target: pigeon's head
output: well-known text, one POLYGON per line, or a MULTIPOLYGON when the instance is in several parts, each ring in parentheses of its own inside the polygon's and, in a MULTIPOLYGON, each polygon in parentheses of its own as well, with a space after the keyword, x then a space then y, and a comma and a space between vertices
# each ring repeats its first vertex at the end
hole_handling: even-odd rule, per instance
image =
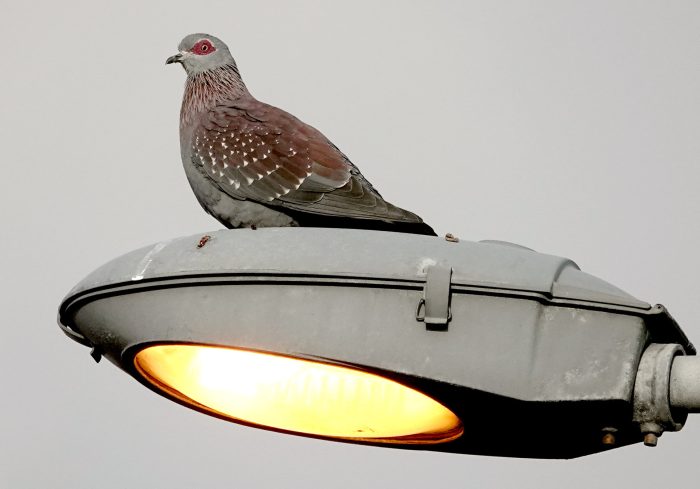
POLYGON ((184 68, 189 75, 205 72, 227 65, 236 65, 227 46, 219 39, 208 34, 197 33, 186 36, 180 43, 178 47, 179 53, 166 59, 166 64, 177 63, 181 63, 184 68))

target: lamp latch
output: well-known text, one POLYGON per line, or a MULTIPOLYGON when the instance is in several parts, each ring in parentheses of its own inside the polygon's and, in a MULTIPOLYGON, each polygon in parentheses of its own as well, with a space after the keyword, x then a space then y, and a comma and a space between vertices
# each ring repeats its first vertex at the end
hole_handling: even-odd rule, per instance
POLYGON ((423 291, 423 295, 418 304, 416 312, 416 321, 425 322, 426 329, 431 330, 446 330, 449 322, 452 319, 450 301, 451 297, 451 284, 452 268, 441 265, 432 265, 427 268, 426 280, 423 291))

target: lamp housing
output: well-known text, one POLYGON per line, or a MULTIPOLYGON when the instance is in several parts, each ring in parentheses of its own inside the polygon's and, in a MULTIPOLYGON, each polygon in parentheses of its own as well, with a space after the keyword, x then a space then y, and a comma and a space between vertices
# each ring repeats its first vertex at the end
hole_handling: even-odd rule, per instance
POLYGON ((230 421, 294 434, 357 443, 461 453, 544 458, 577 457, 645 440, 649 429, 676 430, 683 425, 688 409, 673 409, 659 418, 641 383, 634 389, 641 360, 649 345, 676 345, 657 354, 650 378, 665 371, 655 366, 696 350, 663 306, 652 306, 579 269, 573 261, 502 242, 454 242, 435 237, 350 229, 269 228, 219 231, 161 242, 115 259, 90 274, 69 293, 59 308, 59 323, 69 337, 92 348, 94 358, 105 357, 153 391, 183 405, 230 421), (256 400, 267 388, 267 402, 246 406, 242 399, 252 391, 256 400), (367 405, 390 407, 375 420, 367 405), (278 374, 266 366, 265 359, 279 362, 278 374), (240 391, 222 402, 225 389, 240 391), (269 375, 268 388, 255 380, 269 375), (286 371, 288 380, 273 384, 286 371), (306 399, 308 410, 297 408, 306 399))

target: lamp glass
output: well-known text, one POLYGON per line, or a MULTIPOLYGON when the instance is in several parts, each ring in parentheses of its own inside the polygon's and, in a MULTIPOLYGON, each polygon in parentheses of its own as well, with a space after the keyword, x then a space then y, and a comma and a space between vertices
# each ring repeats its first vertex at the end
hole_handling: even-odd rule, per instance
POLYGON ((304 434, 377 443, 431 444, 453 440, 462 434, 463 426, 458 417, 443 405, 421 392, 379 375, 346 367, 279 355, 230 348, 183 344, 149 346, 136 354, 134 361, 138 372, 155 387, 195 407, 232 420, 304 434))

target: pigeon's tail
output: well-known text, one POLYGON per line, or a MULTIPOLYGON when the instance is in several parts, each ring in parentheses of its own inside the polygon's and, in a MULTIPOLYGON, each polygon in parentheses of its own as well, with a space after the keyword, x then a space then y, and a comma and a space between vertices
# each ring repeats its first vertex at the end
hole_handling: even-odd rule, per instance
POLYGON ((352 229, 357 229, 376 230, 433 236, 437 236, 434 230, 427 224, 423 222, 390 221, 354 218, 335 216, 327 216, 316 214, 312 214, 285 209, 285 213, 289 214, 301 227, 347 228, 352 229))
POLYGON ((423 222, 416 223, 400 222, 394 222, 390 223, 382 223, 388 226, 384 228, 379 228, 385 230, 390 231, 414 234, 418 234, 430 236, 437 236, 436 232, 427 224, 423 222))

